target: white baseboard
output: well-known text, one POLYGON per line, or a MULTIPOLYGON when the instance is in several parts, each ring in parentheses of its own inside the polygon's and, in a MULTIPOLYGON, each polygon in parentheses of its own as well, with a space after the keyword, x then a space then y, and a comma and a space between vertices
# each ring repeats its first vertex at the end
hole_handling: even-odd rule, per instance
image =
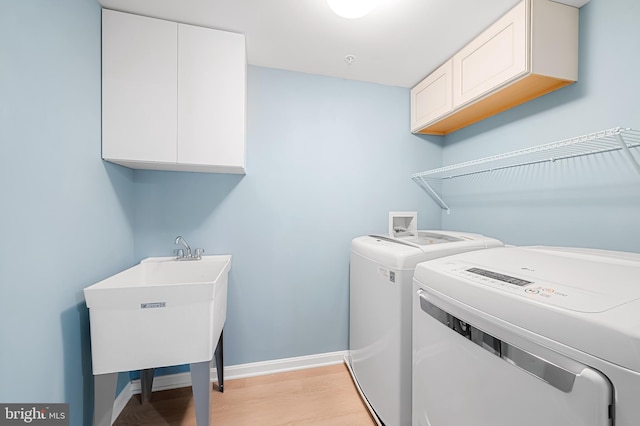
MULTIPOLYGON (((224 369, 224 381, 304 369, 339 364, 343 363, 348 351, 341 351, 305 356, 296 357, 228 366, 224 369)), ((153 383, 153 391, 165 390, 191 386, 190 372, 155 377, 153 383)), ((140 379, 132 381, 119 393, 114 402, 112 424, 119 416, 132 396, 141 393, 140 379)), ((217 381, 217 370, 211 367, 210 376, 211 381, 217 381)))

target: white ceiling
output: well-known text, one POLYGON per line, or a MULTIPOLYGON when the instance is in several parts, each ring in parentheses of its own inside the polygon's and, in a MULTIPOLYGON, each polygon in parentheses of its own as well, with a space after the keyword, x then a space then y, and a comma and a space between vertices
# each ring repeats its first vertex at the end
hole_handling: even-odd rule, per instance
MULTIPOLYGON (((379 6, 367 16, 354 20, 344 19, 333 14, 325 0, 99 0, 102 7, 246 34, 248 64, 404 87, 411 87, 451 56, 520 0, 382 0, 379 6), (349 65, 344 59, 346 55, 355 55, 355 61, 349 65)), ((580 6, 589 0, 562 0, 580 6)))

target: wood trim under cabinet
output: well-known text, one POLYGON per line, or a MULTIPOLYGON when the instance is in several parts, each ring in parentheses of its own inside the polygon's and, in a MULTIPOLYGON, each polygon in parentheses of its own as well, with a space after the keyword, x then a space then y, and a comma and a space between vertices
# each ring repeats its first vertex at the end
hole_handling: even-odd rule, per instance
POLYGON ((450 115, 416 132, 420 134, 441 135, 448 134, 526 102, 575 82, 536 74, 530 74, 497 91, 454 112, 450 115))

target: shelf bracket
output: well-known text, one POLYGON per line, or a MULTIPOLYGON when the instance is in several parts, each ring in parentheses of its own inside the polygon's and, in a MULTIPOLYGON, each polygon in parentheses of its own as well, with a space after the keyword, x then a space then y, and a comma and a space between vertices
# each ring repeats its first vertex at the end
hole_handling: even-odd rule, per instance
POLYGON ((421 176, 414 176, 412 179, 426 192, 437 202, 442 209, 446 209, 447 214, 450 214, 450 209, 449 207, 431 185, 427 181, 426 179, 421 176))
POLYGON ((636 159, 634 157, 631 152, 620 131, 617 131, 614 136, 620 145, 621 148, 625 153, 627 157, 636 171, 640 174, 640 165, 636 159))

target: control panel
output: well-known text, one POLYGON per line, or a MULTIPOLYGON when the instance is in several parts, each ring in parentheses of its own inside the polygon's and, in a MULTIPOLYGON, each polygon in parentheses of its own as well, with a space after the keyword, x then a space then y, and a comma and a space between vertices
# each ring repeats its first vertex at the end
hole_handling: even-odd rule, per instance
POLYGON ((495 279, 496 280, 519 286, 522 286, 533 283, 532 282, 503 274, 479 268, 470 268, 466 271, 486 277, 495 279))
POLYGON ((524 269, 522 275, 495 270, 494 268, 478 266, 456 261, 443 261, 439 266, 444 268, 449 274, 462 278, 467 282, 472 282, 534 301, 551 305, 566 309, 582 312, 601 312, 623 303, 623 296, 609 293, 602 294, 571 286, 566 285, 546 279, 542 279, 534 270, 524 269))

